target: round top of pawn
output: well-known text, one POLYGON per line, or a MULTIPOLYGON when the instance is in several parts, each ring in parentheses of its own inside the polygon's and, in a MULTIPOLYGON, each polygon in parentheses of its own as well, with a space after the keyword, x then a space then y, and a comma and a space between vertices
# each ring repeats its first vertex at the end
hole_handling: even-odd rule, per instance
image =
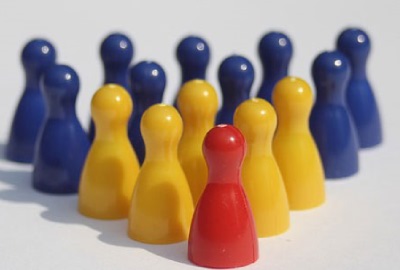
POLYGON ((142 61, 133 66, 130 70, 130 76, 132 92, 137 95, 146 94, 152 95, 153 94, 158 94, 162 97, 166 84, 166 76, 164 71, 162 67, 158 63, 150 61, 142 61))
POLYGON ((260 40, 258 47, 258 52, 260 57, 263 62, 278 61, 289 61, 292 55, 293 51, 292 44, 288 36, 280 32, 269 32, 263 36, 260 40))
POLYGON ((96 128, 103 123, 108 125, 113 123, 126 124, 132 113, 133 106, 131 98, 129 94, 123 87, 116 84, 106 84, 97 91, 94 95, 91 102, 91 111, 93 119, 96 124, 96 128))
POLYGON ((105 65, 121 65, 128 66, 132 60, 134 52, 134 48, 132 43, 130 39, 125 35, 118 33, 113 33, 108 36, 102 41, 100 50, 101 57, 105 65))
POLYGON ((205 69, 209 62, 210 58, 210 51, 209 47, 207 43, 203 38, 196 36, 189 36, 182 39, 178 45, 176 53, 176 56, 179 62, 183 66, 187 66, 194 67, 203 68, 205 69))
POLYGON ((24 67, 28 69, 38 69, 39 72, 43 71, 47 68, 55 63, 56 57, 56 53, 55 49, 52 44, 48 41, 44 39, 33 39, 27 43, 23 49, 21 56, 21 59, 24 67))
POLYGON ((248 143, 256 141, 264 141, 268 137, 272 139, 274 133, 277 125, 277 118, 275 110, 269 102, 263 99, 259 98, 252 98, 243 102, 236 110, 234 116, 234 125, 239 128, 245 137, 248 143))
POLYGON ((367 57, 371 47, 370 40, 366 32, 360 29, 356 28, 349 28, 342 31, 337 40, 337 48, 345 54, 350 60, 354 60, 359 57, 363 58, 367 57))
POLYGON ((58 98, 63 99, 70 99, 75 100, 79 90, 79 78, 76 72, 70 66, 64 65, 54 65, 48 68, 44 74, 43 79, 44 92, 46 96, 58 98))

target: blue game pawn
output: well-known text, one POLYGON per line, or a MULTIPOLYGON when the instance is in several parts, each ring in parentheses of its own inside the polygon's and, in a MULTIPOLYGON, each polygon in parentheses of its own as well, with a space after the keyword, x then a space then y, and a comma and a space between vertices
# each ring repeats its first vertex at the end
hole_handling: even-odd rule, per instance
POLYGON ((131 87, 133 98, 135 101, 135 105, 128 132, 129 134, 129 138, 136 152, 140 164, 143 163, 145 155, 145 148, 144 143, 140 129, 140 122, 144 111, 152 105, 162 102, 164 92, 166 84, 166 76, 162 67, 155 62, 146 61, 142 61, 131 68, 130 71, 131 87))
POLYGON ((41 91, 40 79, 44 71, 49 67, 55 64, 56 56, 56 51, 51 43, 42 39, 33 39, 23 49, 21 57, 26 79, 24 91, 15 112, 12 124, 8 143, 5 154, 7 159, 18 162, 29 163, 33 162, 34 151, 34 147, 38 132, 45 115, 45 106, 43 97, 41 91))
MULTIPOLYGON (((210 61, 210 49, 207 43, 203 38, 195 36, 188 36, 181 40, 177 48, 176 52, 176 56, 181 68, 181 85, 188 81, 195 79, 206 79, 206 70, 208 65, 210 61)), ((176 108, 176 102, 177 96, 175 98, 174 105, 176 108)))
POLYGON ((372 89, 368 81, 366 73, 366 65, 371 46, 368 35, 363 31, 359 29, 347 29, 342 32, 338 38, 337 43, 337 48, 349 59, 351 66, 351 75, 346 94, 347 96, 347 102, 353 118, 357 130, 359 143, 361 148, 368 148, 380 144, 382 141, 382 130, 378 106, 375 99, 372 89))
POLYGON ((77 192, 82 168, 90 145, 88 138, 79 121, 76 115, 75 106, 77 96, 79 89, 79 80, 78 76, 72 68, 64 65, 55 65, 45 72, 43 78, 44 97, 45 97, 47 113, 39 133, 35 149, 33 179, 33 187, 40 191, 48 193, 65 194, 77 192))
MULTIPOLYGON (((103 84, 113 83, 118 84, 122 86, 130 93, 129 72, 129 66, 133 58, 134 52, 134 48, 133 44, 130 39, 126 36, 117 32, 106 37, 101 44, 100 51, 101 58, 103 63, 104 73, 104 80, 103 84)), ((95 134, 95 128, 92 119, 90 123, 89 133, 89 137, 90 141, 93 141, 95 134)))
POLYGON ((278 81, 287 76, 289 64, 292 56, 293 52, 292 44, 289 38, 285 34, 277 32, 270 32, 263 36, 259 43, 258 49, 259 57, 260 57, 263 69, 263 78, 261 86, 257 95, 259 98, 263 98, 272 103, 272 92, 275 85, 278 81))
POLYGON ((332 52, 324 52, 318 55, 314 61, 312 67, 312 74, 316 88, 316 102, 312 110, 310 120, 310 128, 318 148, 323 164, 326 178, 337 178, 346 177, 355 174, 358 170, 358 142, 355 128, 345 100, 345 93, 350 74, 350 64, 347 58, 337 50, 332 52))
POLYGON ((233 124, 233 115, 238 105, 249 98, 251 89, 254 79, 254 69, 250 61, 244 57, 238 55, 234 55, 227 58, 220 64, 218 72, 218 77, 223 97, 223 103, 221 108, 217 115, 216 124, 233 124))

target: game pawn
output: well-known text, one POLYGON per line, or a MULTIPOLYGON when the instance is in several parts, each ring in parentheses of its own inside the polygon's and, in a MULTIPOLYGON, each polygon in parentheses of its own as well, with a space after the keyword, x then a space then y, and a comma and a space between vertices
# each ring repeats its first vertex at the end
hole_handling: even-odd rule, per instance
POLYGON ((210 130, 205 137, 203 145, 203 151, 208 167, 208 183, 198 202, 192 221, 188 245, 188 257, 195 264, 203 267, 220 268, 227 268, 244 266, 255 262, 258 258, 258 241, 252 212, 241 182, 241 169, 244 156, 246 152, 246 140, 238 129, 230 125, 219 125, 210 130))
POLYGON ((311 131, 318 147, 324 168, 326 178, 339 178, 349 176, 355 174, 358 170, 358 143, 354 126, 346 103, 345 96, 346 87, 348 83, 350 72, 350 65, 346 57, 341 53, 337 51, 319 53, 314 61, 312 67, 312 74, 316 88, 317 98, 310 117, 310 125, 311 131))
POLYGON ((150 107, 144 112, 141 122, 141 130, 145 144, 146 150, 146 156, 138 177, 136 186, 132 197, 129 218, 128 233, 129 237, 137 241, 150 244, 168 244, 183 241, 187 239, 193 212, 193 203, 189 186, 178 159, 178 144, 182 134, 183 125, 182 120, 177 110, 172 106, 161 104, 155 104, 150 107))
POLYGON ((139 165, 134 151, 129 140, 127 128, 133 105, 129 94, 122 86, 115 84, 106 84, 97 91, 94 95, 91 102, 91 112, 96 128, 96 134, 85 162, 79 189, 79 212, 88 217, 99 219, 120 219, 128 216, 130 202, 139 170, 139 165))
POLYGON ((293 53, 293 49, 292 44, 288 36, 282 33, 278 32, 270 32, 263 36, 259 43, 258 48, 258 53, 262 64, 263 70, 263 77, 261 86, 258 92, 257 96, 266 100, 272 103, 272 92, 275 85, 279 80, 287 76, 289 64, 293 53))
POLYGON ((378 106, 374 96, 374 94, 367 77, 366 70, 367 59, 371 48, 369 36, 361 29, 345 29, 339 36, 337 42, 337 49, 339 50, 349 59, 351 67, 351 73, 346 92, 346 100, 355 124, 358 136, 359 146, 362 148, 372 147, 381 143, 382 141, 382 129, 378 106))
POLYGON ((34 155, 34 148, 38 133, 45 116, 45 104, 40 83, 41 78, 46 69, 55 64, 56 56, 56 52, 53 46, 49 41, 42 39, 33 39, 26 44, 22 51, 21 58, 25 74, 25 84, 23 93, 15 112, 11 127, 8 143, 6 147, 5 156, 8 160, 24 163, 32 163, 34 155))
MULTIPOLYGON (((188 36, 181 40, 177 47, 176 53, 176 57, 179 63, 181 71, 181 86, 188 81, 195 79, 199 79, 206 80, 206 72, 208 65, 210 61, 210 49, 207 43, 203 38, 196 36, 188 36)), ((174 102, 175 108, 177 105, 177 95, 174 102)))
POLYGON ((294 77, 286 77, 277 83, 274 89, 272 98, 278 119, 278 127, 273 142, 273 152, 283 177, 289 202, 289 206, 291 210, 303 210, 313 208, 322 204, 325 200, 324 172, 318 150, 313 138, 309 129, 309 118, 312 106, 313 100, 312 92, 309 86, 304 80, 294 77))
POLYGON ((258 237, 267 237, 277 235, 286 231, 289 227, 289 208, 287 195, 280 171, 272 152, 272 141, 277 125, 277 117, 272 105, 263 99, 257 98, 253 98, 242 103, 236 110, 234 117, 234 124, 242 133, 246 139, 247 147, 247 151, 242 168, 242 179, 245 190, 251 206, 255 221, 258 237))
POLYGON ((73 69, 65 65, 54 65, 48 68, 43 77, 43 91, 46 103, 46 115, 38 136, 35 149, 33 177, 33 187, 42 192, 59 194, 74 193, 78 191, 80 177, 83 165, 89 149, 90 143, 76 115, 75 106, 77 96, 79 89, 79 77, 73 69))
POLYGON ((214 126, 216 114, 218 109, 218 98, 215 89, 206 81, 197 79, 186 82, 181 89, 178 96, 178 107, 183 120, 183 134, 179 144, 178 152, 178 156, 190 187, 194 205, 196 205, 199 198, 205 187, 207 180, 207 166, 202 151, 202 146, 204 138, 207 132, 214 126))
POLYGON ((223 98, 223 103, 221 108, 217 115, 216 124, 233 124, 233 116, 237 106, 249 98, 251 89, 254 79, 254 69, 250 61, 244 57, 238 55, 234 55, 227 58, 220 64, 218 72, 218 77, 223 98))
POLYGON ((129 138, 136 152, 140 164, 143 163, 145 155, 145 148, 144 143, 140 129, 140 122, 144 111, 152 105, 162 102, 164 92, 166 84, 166 76, 164 71, 160 65, 155 62, 143 61, 137 64, 130 69, 130 75, 132 95, 135 105, 135 109, 132 116, 128 132, 129 134, 129 138))
MULTIPOLYGON (((106 37, 102 42, 100 48, 100 54, 103 65, 104 76, 104 80, 103 85, 108 84, 117 84, 123 87, 127 91, 131 94, 129 79, 129 66, 133 58, 134 52, 134 48, 133 44, 129 38, 125 35, 118 33, 113 33, 106 37)), ((89 138, 92 143, 95 136, 95 127, 92 119, 89 127, 89 138)))

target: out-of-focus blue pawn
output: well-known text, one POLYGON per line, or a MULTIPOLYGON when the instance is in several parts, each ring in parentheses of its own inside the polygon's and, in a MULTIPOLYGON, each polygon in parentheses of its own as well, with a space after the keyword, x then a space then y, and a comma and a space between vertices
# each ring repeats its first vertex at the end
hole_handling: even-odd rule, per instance
MULTIPOLYGON (((203 38, 196 36, 188 36, 181 40, 177 47, 176 54, 177 59, 180 65, 181 71, 181 85, 188 81, 195 79, 206 79, 206 72, 208 65, 210 61, 210 49, 207 43, 203 38)), ((176 108, 176 103, 177 95, 176 95, 174 105, 176 108)))
POLYGON ((145 155, 145 148, 144 143, 140 129, 140 124, 142 116, 145 110, 154 104, 162 102, 164 92, 166 84, 166 76, 162 67, 155 62, 143 61, 137 64, 130 69, 131 90, 133 95, 134 105, 133 114, 128 131, 130 139, 141 165, 143 163, 145 155))
POLYGON ((263 36, 259 42, 258 51, 259 57, 260 57, 263 69, 263 78, 262 83, 257 95, 259 98, 263 98, 272 103, 272 99, 271 98, 273 89, 276 83, 281 79, 287 76, 289 64, 292 56, 293 52, 292 44, 289 38, 285 34, 278 32, 270 32, 263 36))
POLYGON ((350 62, 352 70, 346 94, 347 96, 347 102, 351 112, 357 130, 359 142, 361 148, 366 148, 374 146, 382 142, 382 130, 378 106, 375 99, 372 89, 368 81, 366 73, 366 65, 371 46, 368 35, 362 30, 358 29, 347 29, 340 34, 337 41, 337 48, 346 55, 350 62))
POLYGON ((250 93, 254 78, 254 69, 250 61, 244 57, 238 55, 234 55, 227 58, 219 65, 218 76, 223 98, 223 103, 221 108, 217 115, 216 124, 233 124, 233 115, 238 105, 249 98, 250 93))
MULTIPOLYGON (((102 41, 100 49, 100 53, 103 65, 104 71, 104 80, 103 84, 113 83, 118 84, 122 86, 131 94, 129 79, 129 66, 133 58, 134 52, 134 48, 133 44, 129 38, 125 35, 118 33, 113 33, 108 36, 102 41)), ((91 119, 89 130, 89 137, 90 141, 93 141, 95 134, 95 129, 93 121, 91 119)))
POLYGON ((347 58, 337 50, 332 52, 324 52, 318 55, 314 61, 312 67, 312 74, 316 88, 316 102, 312 110, 310 120, 310 128, 318 148, 323 164, 326 178, 337 178, 346 177, 355 174, 358 170, 358 142, 355 128, 345 100, 345 93, 350 74, 350 64, 347 58))
POLYGON ((78 76, 73 69, 68 66, 62 65, 55 65, 46 71, 43 77, 43 92, 45 97, 47 113, 39 133, 35 149, 33 179, 33 187, 40 191, 48 193, 62 194, 75 193, 78 189, 81 172, 90 144, 86 134, 81 125, 76 115, 75 106, 77 96, 79 89, 79 80, 78 76))
POLYGON ((27 43, 23 49, 21 58, 25 74, 25 87, 23 93, 16 110, 14 116, 10 132, 9 139, 5 154, 7 159, 18 162, 29 163, 33 161, 35 143, 39 129, 43 121, 45 114, 45 106, 43 97, 41 91, 40 79, 44 71, 51 66, 55 64, 56 56, 56 52, 53 46, 49 41, 42 39, 34 39, 27 43))

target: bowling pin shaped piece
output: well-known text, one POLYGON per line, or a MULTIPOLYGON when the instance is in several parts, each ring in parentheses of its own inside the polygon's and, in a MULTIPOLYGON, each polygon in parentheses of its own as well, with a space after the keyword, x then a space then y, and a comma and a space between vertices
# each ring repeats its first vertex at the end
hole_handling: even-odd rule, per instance
POLYGON ((146 156, 138 177, 136 186, 132 197, 131 206, 129 214, 129 222, 128 235, 133 239, 140 242, 152 244, 166 244, 178 242, 186 240, 188 237, 193 211, 193 204, 189 186, 184 173, 179 162, 177 152, 178 144, 182 134, 182 120, 179 114, 175 108, 171 106, 163 104, 154 104, 144 112, 141 122, 141 130, 145 144, 146 150, 146 156))
MULTIPOLYGON (((129 38, 125 35, 120 33, 114 33, 107 36, 102 42, 100 48, 100 55, 102 60, 103 66, 104 76, 104 80, 103 84, 117 84, 123 87, 126 91, 131 92, 130 88, 129 77, 129 66, 133 58, 134 52, 134 48, 133 44, 129 38)), ((90 141, 93 141, 95 134, 95 128, 92 120, 89 128, 89 137, 90 141)))
POLYGON ((140 124, 141 118, 145 110, 154 104, 161 103, 162 101, 166 83, 166 76, 162 67, 155 62, 143 61, 130 68, 131 89, 135 107, 130 124, 128 134, 129 132, 129 138, 135 150, 140 164, 143 163, 145 155, 145 148, 144 143, 140 129, 140 124))
POLYGON ((255 262, 258 258, 258 241, 252 212, 241 182, 241 168, 246 149, 245 139, 238 129, 230 125, 219 125, 208 132, 204 140, 203 149, 209 172, 207 185, 197 204, 191 227, 188 246, 188 257, 194 264, 205 267, 218 268, 227 268, 244 266, 255 262))
POLYGON ((130 201, 136 181, 139 170, 139 165, 134 151, 127 136, 127 125, 132 112, 132 101, 128 92, 122 87, 116 84, 106 84, 95 93, 92 99, 91 106, 91 111, 96 128, 96 135, 89 152, 84 166, 79 189, 79 211, 86 216, 98 219, 120 219, 128 216, 130 201))
POLYGON ((346 100, 353 118, 357 132, 359 144, 361 148, 365 148, 372 147, 381 143, 382 141, 382 129, 379 111, 377 103, 375 99, 374 94, 367 77, 366 70, 367 59, 371 48, 369 36, 362 29, 351 28, 343 31, 339 36, 337 42, 337 48, 349 59, 351 67, 351 74, 346 93, 346 100))
MULTIPOLYGON (((176 52, 176 57, 179 63, 181 70, 181 86, 188 81, 195 79, 206 79, 206 70, 210 61, 210 50, 209 46, 206 41, 202 38, 197 36, 187 36, 181 40, 177 47, 176 52)), ((176 107, 177 97, 176 97, 174 102, 174 106, 176 107)))
POLYGON ((218 98, 215 89, 207 81, 195 79, 185 83, 181 89, 178 98, 178 107, 183 119, 183 134, 179 144, 178 153, 179 159, 186 176, 191 192, 194 204, 195 206, 199 198, 204 189, 207 182, 207 166, 202 151, 202 146, 204 138, 207 132, 214 126, 215 118, 218 108, 218 98))
POLYGON ((257 98, 253 98, 242 103, 236 110, 234 117, 234 125, 240 129, 246 140, 247 146, 247 152, 243 163, 242 172, 242 181, 248 198, 250 202, 255 221, 258 237, 265 237, 277 235, 286 231, 289 227, 289 206, 285 188, 280 171, 272 152, 272 140, 277 124, 277 117, 275 111, 271 105, 263 99, 257 98))
POLYGON ((25 74, 25 84, 22 96, 17 106, 12 123, 8 143, 6 149, 5 155, 8 160, 25 163, 32 163, 34 155, 34 148, 38 133, 45 116, 45 103, 41 91, 40 79, 46 69, 55 64, 56 56, 56 52, 53 46, 49 41, 42 39, 33 39, 26 44, 22 51, 21 58, 25 74))
POLYGON ((216 123, 219 124, 233 124, 233 115, 238 105, 249 98, 250 92, 254 79, 254 68, 249 60, 241 56, 233 55, 224 60, 219 67, 218 73, 218 77, 223 97, 223 102, 222 107, 218 113, 216 123))
POLYGON ((348 83, 350 72, 350 65, 346 57, 338 51, 320 53, 314 61, 312 67, 312 74, 316 88, 317 98, 310 117, 310 128, 319 150, 324 168, 326 178, 339 178, 349 176, 355 174, 358 170, 358 144, 356 132, 348 109, 346 104, 345 95, 346 87, 348 83))
POLYGON ((273 142, 273 152, 281 172, 286 189, 289 202, 289 206, 291 210, 303 210, 312 208, 321 205, 325 199, 324 176, 323 168, 317 147, 311 134, 309 128, 309 117, 313 101, 312 92, 309 86, 304 80, 294 77, 286 77, 277 83, 274 89, 272 98, 278 119, 278 127, 273 142))
POLYGON ((292 56, 293 52, 292 44, 288 36, 282 33, 278 32, 270 32, 263 36, 259 43, 258 48, 258 53, 262 64, 263 70, 263 78, 262 83, 257 95, 258 97, 263 98, 272 103, 272 92, 275 85, 279 80, 287 76, 289 64, 292 56))
POLYGON ((44 73, 43 80, 44 94, 47 112, 38 136, 35 149, 33 177, 33 187, 41 192, 62 194, 71 193, 75 193, 78 191, 80 176, 90 145, 88 138, 79 121, 76 115, 75 104, 79 88, 79 78, 75 71, 70 67, 65 65, 53 65, 44 73))

